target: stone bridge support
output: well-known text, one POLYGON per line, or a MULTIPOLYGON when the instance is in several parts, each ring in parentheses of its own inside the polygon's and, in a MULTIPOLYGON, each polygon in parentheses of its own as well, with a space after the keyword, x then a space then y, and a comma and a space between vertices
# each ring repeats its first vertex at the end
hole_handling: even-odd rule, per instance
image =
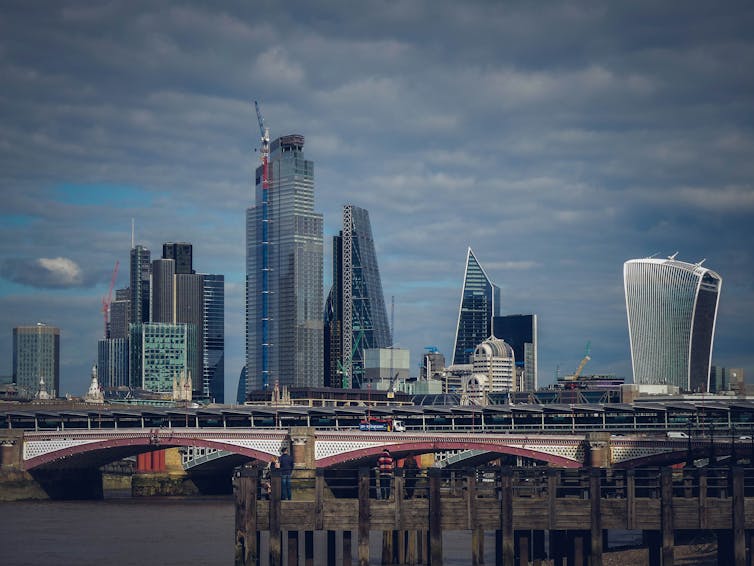
POLYGON ((588 467, 603 468, 609 468, 612 464, 611 436, 609 432, 590 432, 586 434, 585 443, 585 457, 584 465, 588 467))
POLYGON ((0 435, 0 468, 5 469, 9 469, 22 470, 23 431, 5 430, 0 435))

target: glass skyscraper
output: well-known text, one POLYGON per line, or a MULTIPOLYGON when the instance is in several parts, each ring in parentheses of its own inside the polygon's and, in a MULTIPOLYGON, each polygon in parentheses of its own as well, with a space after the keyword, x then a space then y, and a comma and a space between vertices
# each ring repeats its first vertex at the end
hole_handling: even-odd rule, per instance
POLYGON ((16 385, 21 396, 26 399, 33 398, 40 390, 40 380, 44 380, 45 391, 53 397, 60 392, 60 328, 41 323, 35 325, 14 327, 12 332, 13 342, 13 381, 16 385))
POLYGON ((274 140, 270 147, 269 172, 269 190, 263 190, 261 166, 256 169, 255 205, 246 210, 246 340, 247 392, 279 385, 318 387, 323 385, 323 312, 322 289, 323 259, 323 216, 314 211, 314 162, 305 159, 303 151, 304 137, 300 135, 287 135, 274 140))
POLYGON ((203 396, 217 403, 224 403, 224 279, 224 275, 208 274, 202 275, 204 282, 203 288, 204 296, 203 338, 204 342, 203 355, 203 396))
POLYGON ((327 299, 325 311, 325 384, 332 387, 362 387, 364 372, 364 352, 368 349, 391 347, 392 342, 368 211, 352 205, 345 205, 343 211, 343 230, 333 238, 333 284, 327 299))
POLYGON ((130 304, 130 315, 129 319, 130 323, 149 322, 151 313, 150 308, 150 283, 151 275, 150 250, 140 245, 138 245, 131 249, 130 256, 130 291, 131 295, 130 304))
POLYGON ((492 317, 499 314, 500 306, 500 288, 493 284, 469 247, 467 252, 467 256, 463 287, 459 309, 457 327, 453 351, 453 365, 470 363, 469 358, 474 352, 477 345, 492 336, 492 317))
POLYGON ((495 337, 503 340, 513 348, 517 369, 523 371, 522 390, 527 391, 535 391, 537 387, 537 314, 517 314, 513 315, 493 316, 493 333, 495 337))
POLYGON ((714 332, 722 278, 715 272, 703 267, 702 262, 692 264, 676 260, 674 255, 667 259, 650 258, 630 260, 624 263, 624 282, 634 382, 638 384, 662 384, 675 385, 686 391, 708 391, 714 332))
POLYGON ((131 386, 155 392, 173 392, 173 382, 183 376, 191 376, 192 388, 197 388, 194 384, 198 377, 191 372, 197 367, 197 333, 194 324, 143 323, 141 324, 132 324, 130 328, 130 350, 131 386))

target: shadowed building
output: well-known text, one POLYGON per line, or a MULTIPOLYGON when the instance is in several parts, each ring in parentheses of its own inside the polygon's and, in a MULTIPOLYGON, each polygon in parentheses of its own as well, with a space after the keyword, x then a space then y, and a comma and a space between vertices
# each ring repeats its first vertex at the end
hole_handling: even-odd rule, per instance
POLYGON ((333 237, 333 283, 326 302, 325 315, 325 385, 331 387, 363 387, 365 351, 369 349, 389 348, 392 342, 368 211, 353 205, 345 205, 343 209, 343 227, 338 236, 333 237))
POLYGON ((493 333, 495 337, 503 340, 513 348, 515 356, 517 374, 520 373, 521 379, 517 381, 517 390, 524 391, 535 391, 537 387, 537 314, 516 314, 516 315, 493 316, 493 333))
POLYGON ((453 351, 453 365, 468 364, 470 355, 474 352, 476 346, 484 341, 492 335, 492 318, 500 313, 500 289, 492 283, 484 270, 477 260, 471 248, 468 248, 463 287, 459 309, 457 327, 453 351))
POLYGON ((692 264, 676 260, 674 255, 667 259, 652 258, 631 260, 624 263, 624 282, 634 382, 638 385, 652 385, 663 384, 677 386, 686 391, 708 391, 715 324, 722 279, 718 274, 701 266, 702 262, 692 264))

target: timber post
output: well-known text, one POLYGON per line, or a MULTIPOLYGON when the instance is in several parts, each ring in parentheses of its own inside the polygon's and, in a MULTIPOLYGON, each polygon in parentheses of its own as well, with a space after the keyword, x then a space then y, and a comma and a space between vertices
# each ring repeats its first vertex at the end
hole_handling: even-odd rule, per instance
POLYGON ((249 566, 256 565, 259 558, 258 554, 257 509, 256 505, 258 484, 258 469, 249 467, 242 467, 236 473, 234 479, 234 491, 236 512, 235 517, 236 536, 235 553, 235 566, 249 566))
POLYGON ((273 467, 270 471, 270 488, 269 511, 269 544, 270 566, 282 566, 281 500, 281 474, 280 469, 273 467))
POLYGON ((442 566, 442 527, 441 522, 442 518, 441 507, 441 469, 432 467, 428 469, 429 487, 429 530, 430 562, 432 566, 442 566))
POLYGON ((598 468, 590 468, 590 485, 591 515, 591 555, 590 560, 591 566, 602 566, 603 541, 602 530, 601 505, 601 470, 598 468))
POLYGON ((662 562, 663 566, 673 566, 674 560, 674 537, 673 514, 673 485, 672 468, 664 467, 661 471, 661 519, 662 541, 662 562))
POLYGON ((364 467, 359 469, 358 482, 358 560, 359 566, 369 566, 369 542, 370 520, 370 505, 369 492, 370 472, 369 468, 364 467))
POLYGON ((501 472, 501 512, 502 548, 503 566, 513 566, 515 559, 514 530, 513 527, 513 489, 512 485, 513 471, 511 467, 504 467, 501 472))
POLYGON ((745 518, 744 485, 744 470, 740 467, 736 466, 731 469, 732 477, 732 514, 733 557, 735 566, 744 566, 746 562, 745 518))

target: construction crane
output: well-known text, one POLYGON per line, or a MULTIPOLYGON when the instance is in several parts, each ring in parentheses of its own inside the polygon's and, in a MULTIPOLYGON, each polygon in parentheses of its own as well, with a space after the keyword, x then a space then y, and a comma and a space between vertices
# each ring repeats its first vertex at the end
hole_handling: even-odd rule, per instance
POLYGON ((261 371, 262 388, 266 390, 269 386, 269 361, 270 356, 269 317, 269 216, 269 169, 270 137, 269 128, 265 125, 258 102, 254 101, 261 137, 260 157, 262 164, 262 204, 261 208, 262 222, 261 256, 262 260, 262 282, 261 299, 262 325, 261 339, 262 353, 261 360, 262 364, 261 371))
POLYGON ((575 381, 578 378, 580 374, 587 362, 591 360, 590 353, 590 348, 591 344, 589 340, 586 345, 585 354, 584 358, 581 361, 577 369, 573 375, 568 378, 575 381))
POLYGON ((112 295, 119 267, 119 261, 116 260, 109 287, 107 296, 102 298, 102 311, 104 318, 104 338, 108 338, 108 327, 110 307, 112 300, 112 295))
POLYGON ((357 350, 360 342, 364 335, 364 329, 362 328, 356 338, 349 356, 342 364, 340 360, 337 361, 339 371, 342 375, 342 388, 348 388, 353 387, 353 383, 349 383, 351 377, 348 370, 352 370, 353 365, 352 364, 353 357, 357 350))

